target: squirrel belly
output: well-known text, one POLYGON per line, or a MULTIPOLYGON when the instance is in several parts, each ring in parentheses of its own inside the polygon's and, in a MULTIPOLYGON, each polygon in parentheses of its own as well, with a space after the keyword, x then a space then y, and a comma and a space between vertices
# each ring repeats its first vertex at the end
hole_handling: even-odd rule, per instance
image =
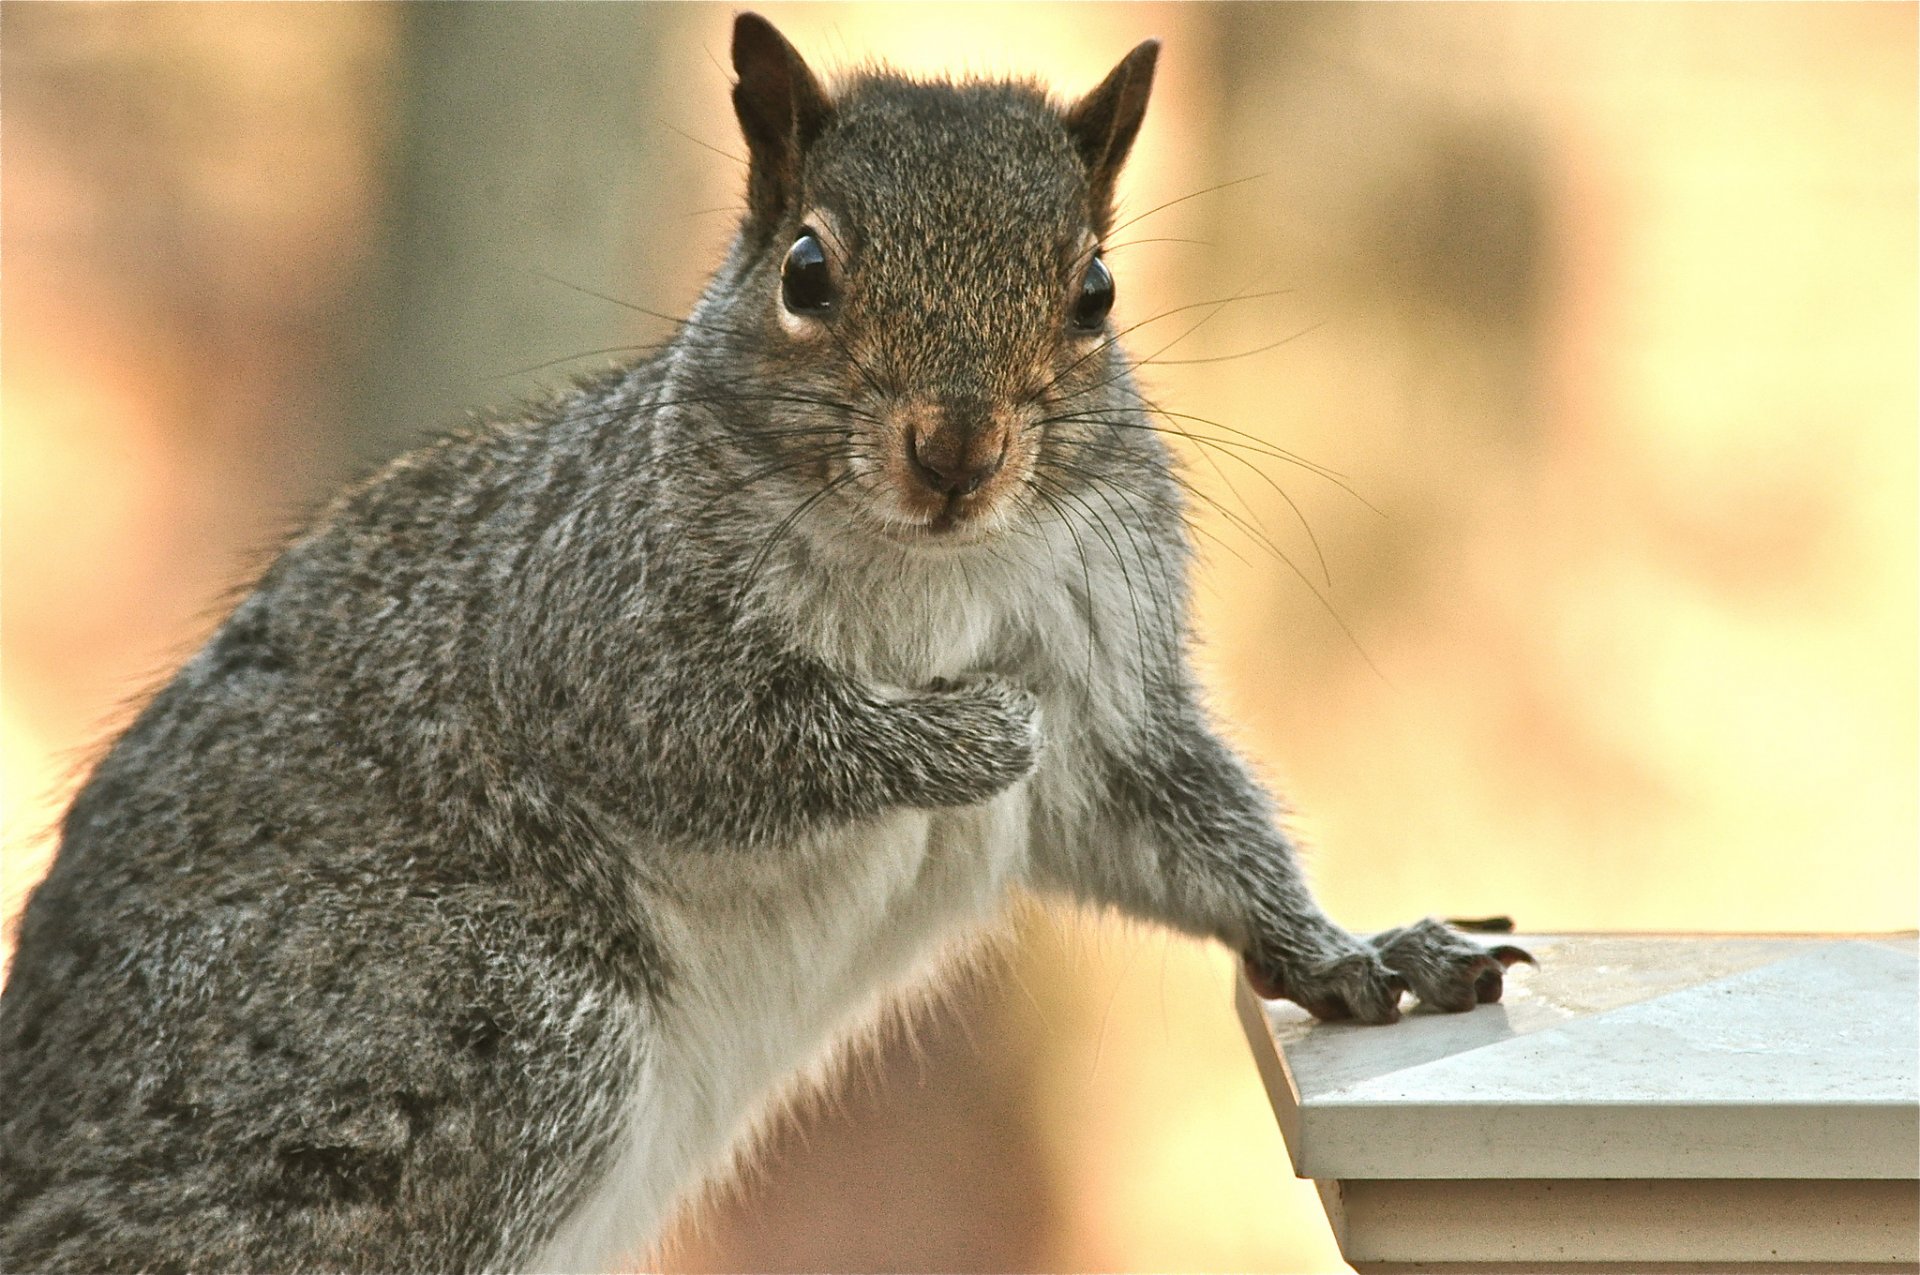
POLYGON ((1084 812, 1099 805, 1085 778, 1098 772, 1087 751, 1096 733, 1115 743, 1112 722, 1138 712, 1132 649, 1090 650, 1089 613, 1116 627, 1131 610, 1117 588, 1076 610, 1096 560, 1074 561, 1073 587, 1049 568, 1069 559, 1044 554, 1016 561, 825 543, 804 554, 813 571, 770 571, 768 590, 815 653, 881 685, 920 686, 1011 668, 1039 686, 1047 744, 1034 774, 981 804, 957 809, 899 811, 764 852, 680 860, 646 892, 649 923, 669 965, 682 973, 669 1000, 659 1006, 617 1119, 617 1154, 532 1265, 533 1270, 597 1270, 643 1249, 680 1199, 724 1177, 770 1116, 799 1090, 828 1078, 834 1062, 900 997, 925 987, 943 961, 959 958, 998 915, 1012 886, 1034 883, 1030 853, 1034 834, 1086 833, 1084 812))
POLYGON ((725 1178, 780 1106, 808 1086, 828 1080, 835 1065, 897 997, 928 983, 942 960, 958 957, 992 917, 1025 844, 1025 785, 980 808, 959 812, 897 814, 823 840, 783 866, 807 872, 804 884, 782 872, 716 872, 704 880, 677 882, 680 905, 662 902, 653 915, 670 951, 684 942, 699 958, 652 1026, 617 1119, 616 1151, 605 1171, 530 1264, 532 1270, 599 1270, 644 1251, 678 1202, 725 1178))

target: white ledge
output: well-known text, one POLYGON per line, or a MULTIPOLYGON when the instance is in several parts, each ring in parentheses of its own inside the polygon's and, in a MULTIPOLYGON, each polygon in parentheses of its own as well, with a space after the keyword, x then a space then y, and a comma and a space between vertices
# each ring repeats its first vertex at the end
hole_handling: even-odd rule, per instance
POLYGON ((1454 1016, 1415 1010, 1392 1028, 1318 1023, 1285 1002, 1261 1002, 1242 982, 1239 1006, 1299 1175, 1319 1179, 1759 1178, 1913 1179, 1920 1159, 1920 1078, 1917 1074, 1916 957, 1913 938, 1835 940, 1775 937, 1541 936, 1517 940, 1540 958, 1540 968, 1514 967, 1504 1003, 1454 1016))

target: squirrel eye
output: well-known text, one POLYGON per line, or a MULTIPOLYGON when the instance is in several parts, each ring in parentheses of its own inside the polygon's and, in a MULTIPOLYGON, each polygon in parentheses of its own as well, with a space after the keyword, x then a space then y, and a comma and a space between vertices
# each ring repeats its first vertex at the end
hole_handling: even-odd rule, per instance
POLYGON ((804 229, 792 245, 782 265, 782 300, 787 310, 798 315, 819 316, 831 308, 833 297, 826 256, 819 239, 812 229, 804 229))
POLYGON ((1115 294, 1114 282, 1110 272, 1100 257, 1095 255, 1083 276, 1072 309, 1072 321, 1077 328, 1088 331, 1097 330, 1105 320, 1113 305, 1115 294))

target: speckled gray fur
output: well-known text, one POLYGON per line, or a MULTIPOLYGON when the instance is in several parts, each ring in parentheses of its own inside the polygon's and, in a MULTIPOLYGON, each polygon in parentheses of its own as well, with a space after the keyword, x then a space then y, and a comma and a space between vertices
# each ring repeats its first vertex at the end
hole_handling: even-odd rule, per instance
POLYGON ((1076 335, 1065 317, 1147 98, 1152 45, 1070 110, 1028 84, 917 84, 871 69, 825 92, 773 29, 748 14, 736 29, 737 105, 753 156, 749 214, 699 307, 662 356, 412 453, 331 504, 111 749, 66 815, 57 860, 25 912, 0 1020, 0 1263, 5 1270, 475 1271, 605 1264, 651 1241, 677 1201, 725 1166, 793 1074, 807 1072, 1019 883, 1226 941, 1265 985, 1326 1015, 1390 1021, 1401 988, 1454 1009, 1497 994, 1500 959, 1434 925, 1357 940, 1316 909, 1265 794, 1210 729, 1184 662, 1186 549, 1178 485, 1109 328, 1076 335), (969 445, 989 416, 1003 423, 1007 464, 954 533, 915 525, 904 457, 912 432, 969 445), (782 313, 780 262, 804 224, 827 241, 839 292, 824 323, 782 313))

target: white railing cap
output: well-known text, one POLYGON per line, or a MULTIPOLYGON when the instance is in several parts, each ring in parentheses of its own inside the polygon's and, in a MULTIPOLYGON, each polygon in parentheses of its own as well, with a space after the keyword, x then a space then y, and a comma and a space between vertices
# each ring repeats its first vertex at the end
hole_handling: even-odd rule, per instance
POLYGON ((1854 938, 1757 936, 1579 935, 1516 938, 1541 964, 1510 970, 1504 1002, 1454 1016, 1415 1009, 1391 1028, 1315 1023, 1289 1003, 1261 1003, 1242 982, 1239 1006, 1298 1174, 1319 1179, 1494 1178, 1913 1178, 1920 1172, 1919 967, 1913 936, 1854 938))

